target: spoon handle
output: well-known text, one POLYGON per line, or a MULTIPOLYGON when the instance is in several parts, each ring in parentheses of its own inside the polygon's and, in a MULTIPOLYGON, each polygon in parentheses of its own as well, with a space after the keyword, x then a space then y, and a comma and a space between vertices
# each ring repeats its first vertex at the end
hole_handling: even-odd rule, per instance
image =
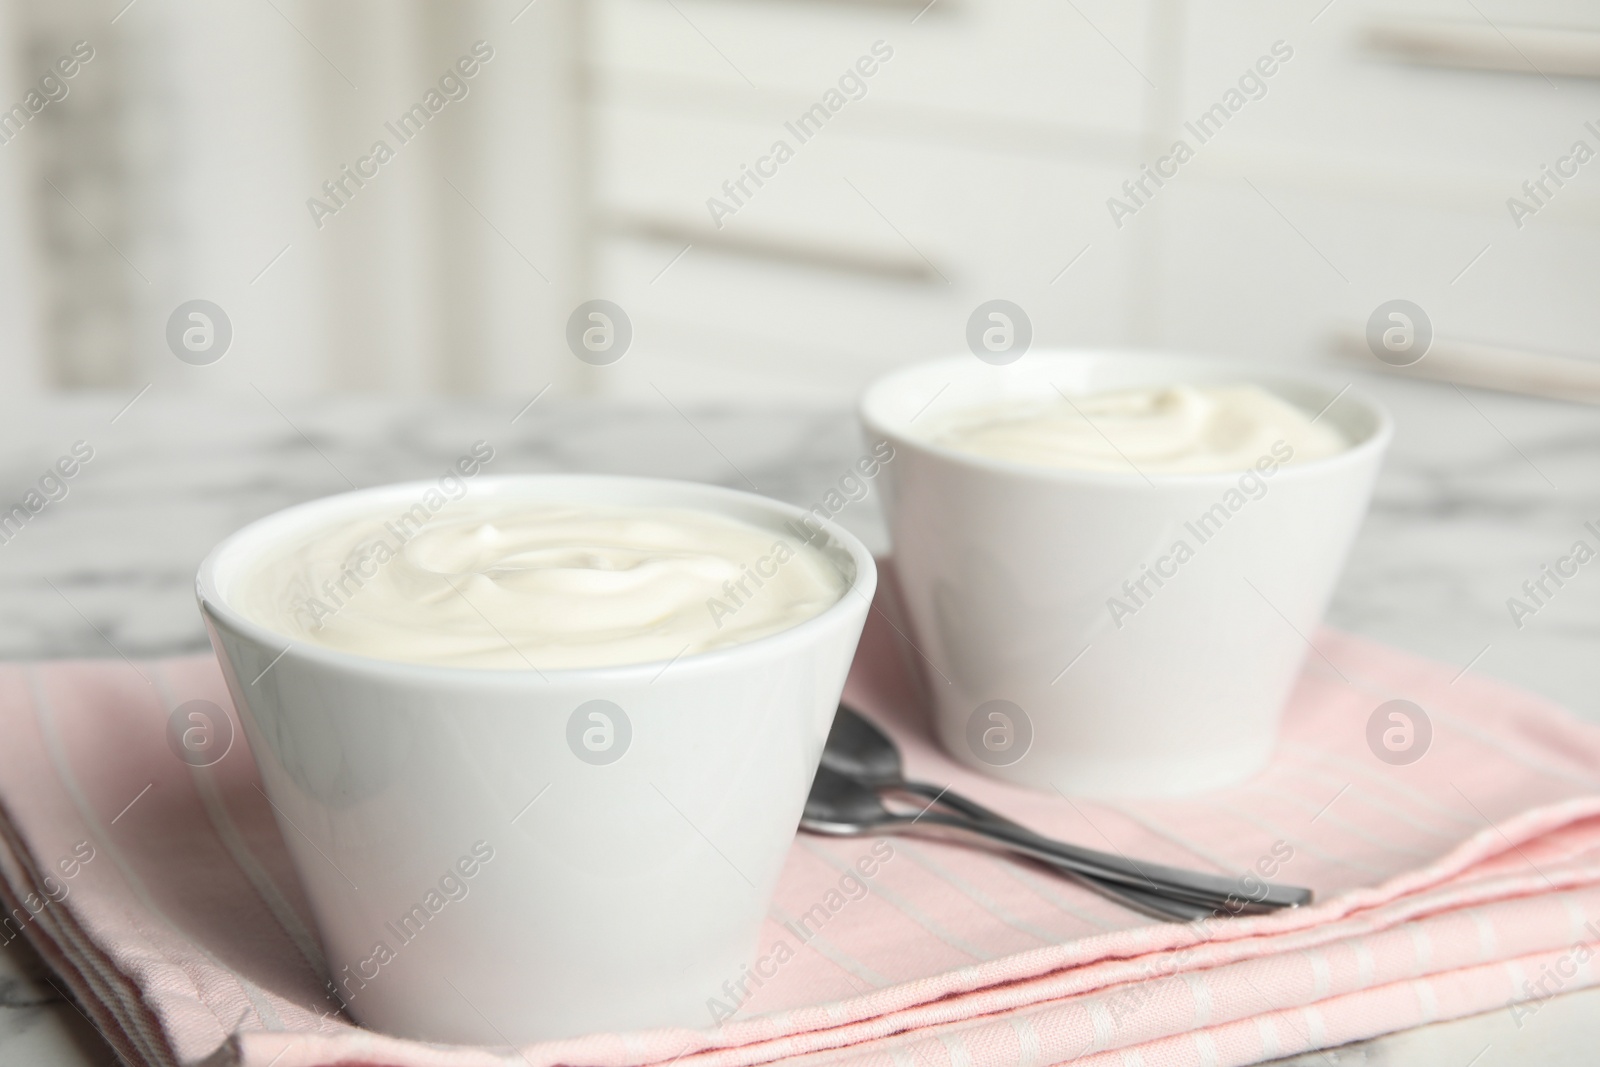
MULTIPOLYGON (((996 840, 973 821, 931 813, 920 817, 893 816, 866 829, 851 827, 848 833, 885 832, 960 839, 980 838, 990 846, 1001 845, 1005 851, 1036 861, 1056 873, 1112 901, 1148 917, 1167 922, 1186 922, 1199 920, 1217 913, 1215 907, 1171 895, 1161 888, 1139 888, 1095 877, 1057 860, 996 840)), ((841 833, 839 826, 804 822, 802 826, 815 832, 841 833)))
POLYGON ((1097 894, 1149 917, 1164 921, 1188 922, 1201 920, 1215 913, 1213 909, 1202 905, 1077 874, 1050 863, 1051 868, 1097 894))
POLYGON ((1112 866, 1063 854, 1049 841, 1009 823, 982 821, 956 815, 926 812, 918 816, 905 815, 896 817, 895 821, 928 829, 939 828, 977 837, 1053 866, 1065 872, 1121 890, 1129 891, 1181 905, 1191 905, 1199 909, 1201 914, 1236 913, 1243 911, 1245 902, 1208 891, 1168 884, 1139 874, 1137 867, 1112 866))
POLYGON ((1224 908, 1230 912, 1255 912, 1310 904, 1313 895, 1310 889, 1262 882, 1255 893, 1248 893, 1238 879, 1141 862, 1044 837, 971 800, 928 783, 902 782, 897 788, 934 800, 980 825, 974 830, 1050 861, 1058 862, 1090 875, 1148 891, 1174 892, 1196 902, 1224 908))

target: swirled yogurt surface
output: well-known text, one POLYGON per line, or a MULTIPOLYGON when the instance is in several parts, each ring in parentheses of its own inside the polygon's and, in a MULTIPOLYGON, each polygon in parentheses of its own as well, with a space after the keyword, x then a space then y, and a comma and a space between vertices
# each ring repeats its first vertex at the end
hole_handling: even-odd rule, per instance
POLYGON ((1247 470, 1264 457, 1276 457, 1279 462, 1298 463, 1329 456, 1350 447, 1341 432, 1255 384, 1213 387, 1167 386, 1020 401, 948 412, 925 429, 932 442, 973 454, 1022 463, 1080 470, 1153 474, 1230 472, 1247 470))
POLYGON ((662 661, 747 641, 782 630, 820 613, 841 598, 849 584, 838 567, 806 541, 703 510, 642 506, 530 505, 462 499, 415 527, 399 520, 400 507, 312 529, 257 561, 235 580, 227 599, 248 618, 290 637, 366 656, 438 665, 500 669, 561 669, 662 661))

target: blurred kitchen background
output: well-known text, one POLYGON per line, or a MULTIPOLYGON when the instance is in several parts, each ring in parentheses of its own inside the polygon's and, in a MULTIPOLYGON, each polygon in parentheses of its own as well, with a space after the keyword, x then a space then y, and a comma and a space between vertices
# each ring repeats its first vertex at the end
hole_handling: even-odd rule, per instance
POLYGON ((963 348, 967 317, 984 300, 1009 299, 1031 318, 1034 344, 1148 344, 1283 360, 1326 360, 1381 302, 1404 297, 1425 309, 1439 338, 1525 353, 1591 354, 1600 324, 1600 161, 1574 157, 1576 141, 1600 151, 1600 5, 1574 0, 816 0, 512 0, 462 3, 139 0, 10 0, 0 7, 0 108, 0 198, 0 383, 13 396, 37 390, 362 391, 530 396, 539 390, 700 404, 737 401, 844 406, 868 378, 915 357, 963 348), (634 334, 624 359, 605 367, 576 360, 565 342, 568 315, 594 297, 621 305, 634 334), (223 308, 234 334, 225 358, 202 367, 175 360, 165 335, 174 308, 197 298, 223 308), (447 86, 442 105, 404 144, 388 129, 482 42, 493 55, 447 86), (395 155, 336 202, 323 191, 383 139, 395 155), (1194 151, 1162 185, 1124 192, 1181 137, 1194 151), (69 78, 52 72, 80 41, 93 53, 69 78), (1221 103, 1226 114, 1196 134, 1187 126, 1221 103), (747 166, 768 172, 732 199, 747 166))

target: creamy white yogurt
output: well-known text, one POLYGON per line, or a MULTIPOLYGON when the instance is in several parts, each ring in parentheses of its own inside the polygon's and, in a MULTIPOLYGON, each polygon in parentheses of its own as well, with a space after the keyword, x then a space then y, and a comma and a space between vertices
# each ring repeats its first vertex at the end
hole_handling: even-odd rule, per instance
POLYGON ((415 530, 383 511, 308 531, 260 560, 234 583, 228 600, 247 617, 286 636, 361 655, 438 665, 504 669, 595 667, 670 660, 779 632, 820 613, 840 599, 849 583, 821 552, 805 542, 714 513, 684 508, 532 505, 468 500, 456 501, 415 530))
POLYGON ((930 421, 924 432, 936 444, 983 456, 1029 464, 1081 470, 1153 474, 1230 472, 1247 470, 1264 457, 1275 457, 1281 462, 1298 463, 1329 456, 1350 447, 1340 432, 1259 386, 1242 384, 1217 387, 1169 386, 1020 401, 954 411, 930 421))

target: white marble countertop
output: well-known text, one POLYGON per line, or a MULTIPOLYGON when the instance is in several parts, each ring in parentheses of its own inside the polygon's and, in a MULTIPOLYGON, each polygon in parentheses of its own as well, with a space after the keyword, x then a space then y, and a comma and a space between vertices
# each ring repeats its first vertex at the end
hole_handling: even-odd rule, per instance
MULTIPOLYGON (((645 474, 718 482, 810 505, 845 471, 860 447, 852 414, 845 411, 619 408, 546 396, 525 412, 528 396, 473 401, 270 398, 255 392, 203 400, 153 389, 124 411, 129 395, 0 403, 0 511, 8 508, 79 440, 95 450, 67 491, 0 548, 0 658, 150 656, 203 650, 208 646, 193 603, 192 578, 203 553, 234 528, 288 504, 358 486, 430 476, 480 438, 495 446, 492 472, 573 471, 645 474)), ((1583 523, 1600 520, 1600 409, 1387 378, 1361 377, 1360 386, 1386 400, 1397 418, 1397 436, 1373 505, 1329 614, 1329 623, 1544 693, 1600 723, 1600 564, 1583 568, 1518 629, 1505 601, 1580 538, 1600 544, 1583 523)), ((1526 1062, 1588 1064, 1600 1025, 1600 994, 1580 992, 1517 1029, 1505 1010, 1298 1059, 1295 1063, 1366 1063, 1488 1067, 1526 1062)), ((52 989, 19 942, 0 953, 0 1063, 73 1065, 115 1062, 84 1019, 52 989)), ((888 547, 876 500, 870 496, 838 517, 877 551, 888 547)))

